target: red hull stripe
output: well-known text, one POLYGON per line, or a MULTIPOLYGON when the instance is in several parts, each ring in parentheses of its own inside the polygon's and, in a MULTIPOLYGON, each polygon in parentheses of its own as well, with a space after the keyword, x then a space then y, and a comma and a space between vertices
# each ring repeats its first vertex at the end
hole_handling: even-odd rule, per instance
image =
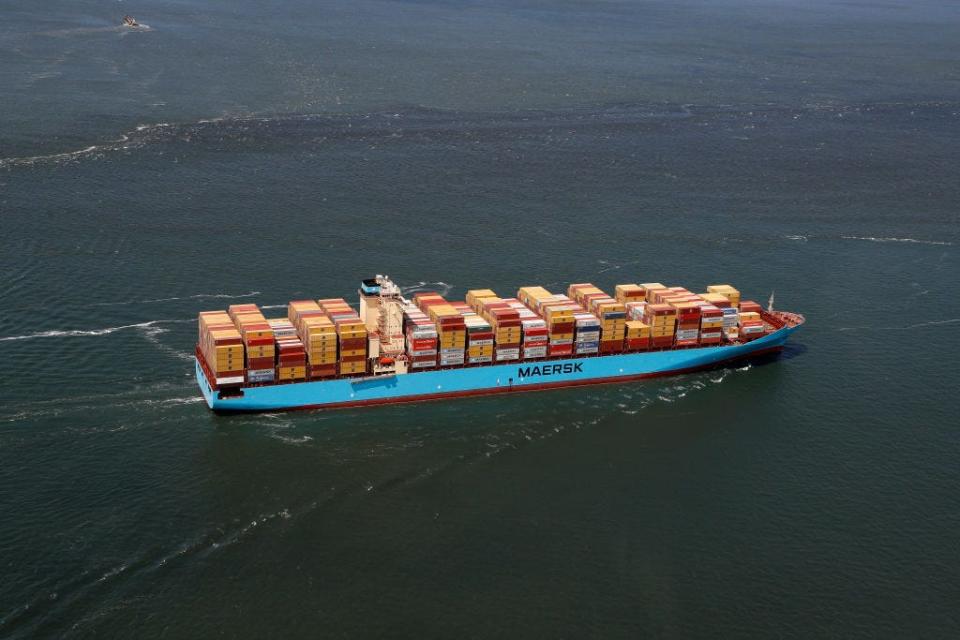
MULTIPOLYGON (((369 400, 355 401, 265 409, 260 411, 283 411, 337 409, 389 404, 412 403, 454 398, 489 395, 504 393, 519 393, 582 386, 606 384, 617 384, 646 379, 676 375, 705 370, 721 368, 730 362, 749 359, 781 351, 784 346, 780 345, 759 350, 751 353, 706 365, 644 374, 566 381, 551 383, 531 384, 474 390, 417 395, 369 400)), ((223 414, 256 412, 257 410, 244 409, 236 410, 217 408, 215 412, 223 414)))

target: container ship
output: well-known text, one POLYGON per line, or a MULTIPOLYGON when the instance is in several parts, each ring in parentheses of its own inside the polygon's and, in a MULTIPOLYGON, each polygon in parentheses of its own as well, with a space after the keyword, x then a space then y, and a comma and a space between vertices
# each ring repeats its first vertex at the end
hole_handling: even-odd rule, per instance
POLYGON ((200 312, 196 350, 196 380, 209 407, 219 413, 339 408, 630 381, 709 368, 782 349, 788 337, 804 323, 803 315, 763 308, 728 284, 706 286, 706 292, 694 293, 682 287, 652 283, 615 285, 614 296, 589 283, 571 284, 565 293, 554 293, 541 286, 522 286, 513 297, 501 297, 488 288, 468 291, 463 301, 449 301, 437 293, 420 292, 407 299, 390 277, 379 275, 361 282, 357 309, 341 298, 290 301, 284 318, 266 318, 256 304, 232 305, 226 310, 200 312))

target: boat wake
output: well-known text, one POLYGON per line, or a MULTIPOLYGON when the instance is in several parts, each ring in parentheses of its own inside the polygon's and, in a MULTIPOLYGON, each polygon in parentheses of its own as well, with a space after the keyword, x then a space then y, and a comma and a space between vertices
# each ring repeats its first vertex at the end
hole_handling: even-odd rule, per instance
POLYGON ((174 125, 167 123, 158 123, 151 125, 140 125, 131 132, 122 135, 117 139, 97 145, 93 145, 77 150, 51 154, 31 156, 0 158, 0 169, 4 169, 42 165, 58 165, 80 160, 89 157, 98 157, 110 152, 136 149, 156 140, 164 133, 168 133, 174 125))
POLYGON ((945 246, 953 246, 953 242, 907 238, 885 237, 870 237, 848 236, 841 236, 842 239, 851 240, 866 241, 882 243, 908 243, 932 245, 945 246))
POLYGON ((883 326, 879 327, 863 326, 840 327, 835 330, 839 332, 854 331, 898 331, 911 330, 926 327, 933 327, 960 323, 960 318, 952 318, 954 319, 937 320, 924 322, 901 326, 883 326))
POLYGON ((444 297, 452 290, 453 285, 441 281, 433 282, 427 282, 421 281, 415 284, 406 286, 400 288, 402 294, 406 296, 414 293, 430 291, 435 291, 444 297))
POLYGON ((194 322, 191 320, 165 319, 127 325, 88 330, 53 330, 21 335, 0 337, 0 342, 50 338, 98 336, 109 335, 119 331, 134 329, 156 333, 155 326, 163 324, 194 322))
POLYGON ((206 299, 231 299, 252 297, 260 295, 261 291, 251 291, 251 292, 240 294, 228 294, 224 293, 206 294, 197 294, 188 296, 150 299, 140 300, 117 301, 93 303, 88 306, 119 306, 136 305, 156 303, 176 301, 182 301, 206 299))

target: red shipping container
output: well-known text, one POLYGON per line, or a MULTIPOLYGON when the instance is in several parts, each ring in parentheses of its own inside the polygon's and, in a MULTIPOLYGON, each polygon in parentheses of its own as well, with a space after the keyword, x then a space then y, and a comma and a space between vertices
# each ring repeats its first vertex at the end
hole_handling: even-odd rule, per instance
POLYGON ((337 372, 337 364, 331 364, 327 365, 309 366, 309 374, 311 378, 317 378, 334 376, 337 372))
POLYGON ((265 369, 274 368, 274 357, 263 357, 261 358, 247 358, 247 369, 265 369))
POLYGON ((359 355, 351 356, 344 356, 339 359, 340 362, 357 362, 366 360, 367 356, 363 354, 359 355))
POLYGON ((575 322, 566 322, 564 323, 555 323, 549 326, 552 333, 574 333, 575 322))
POLYGON ((650 338, 631 338, 626 341, 628 349, 634 350, 641 349, 645 349, 649 347, 650 343, 650 338))
POLYGON ((747 301, 741 301, 739 307, 740 312, 751 312, 762 313, 762 308, 756 301, 745 300, 747 301))
POLYGON ((339 342, 341 349, 349 350, 354 349, 365 348, 367 345, 367 338, 349 338, 347 339, 341 339, 339 342))
POLYGON ((413 351, 429 350, 436 348, 437 343, 437 339, 433 338, 427 339, 413 339, 409 341, 413 351))
POLYGON ((268 346, 274 344, 274 337, 267 337, 265 338, 250 338, 245 340, 246 345, 250 347, 263 346, 268 346))
POLYGON ((565 355, 572 355, 573 351, 573 345, 571 344, 569 345, 550 345, 548 349, 548 355, 552 356, 565 355))

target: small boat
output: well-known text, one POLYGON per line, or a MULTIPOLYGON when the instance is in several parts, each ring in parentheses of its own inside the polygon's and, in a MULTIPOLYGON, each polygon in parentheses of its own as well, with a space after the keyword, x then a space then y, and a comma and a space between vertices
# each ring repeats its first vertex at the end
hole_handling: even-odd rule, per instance
POLYGON ((132 27, 139 27, 140 25, 135 18, 129 15, 124 15, 122 22, 123 26, 132 27))

